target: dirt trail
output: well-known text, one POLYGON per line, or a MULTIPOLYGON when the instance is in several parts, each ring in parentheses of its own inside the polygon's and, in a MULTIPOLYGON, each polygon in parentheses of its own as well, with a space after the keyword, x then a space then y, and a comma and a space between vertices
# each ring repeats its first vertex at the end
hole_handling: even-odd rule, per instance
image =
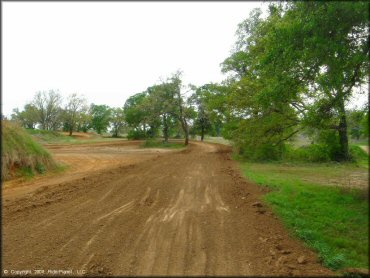
POLYGON ((263 194, 260 188, 243 180, 235 163, 229 157, 229 149, 224 146, 193 142, 186 150, 173 152, 159 153, 149 159, 130 165, 119 165, 112 169, 101 169, 88 176, 47 188, 43 187, 22 197, 10 198, 11 190, 3 190, 3 198, 8 199, 3 206, 3 269, 12 270, 39 269, 50 270, 72 270, 74 276, 78 270, 85 270, 92 275, 287 275, 330 275, 330 271, 321 266, 313 252, 304 247, 302 243, 292 239, 268 208, 253 205, 263 194), (304 263, 297 263, 299 256, 304 256, 304 263))
POLYGON ((56 161, 68 167, 68 170, 58 174, 54 173, 49 173, 45 175, 39 175, 30 180, 25 180, 20 178, 4 182, 2 187, 8 190, 8 198, 18 197, 44 186, 53 186, 87 176, 101 169, 111 169, 119 166, 130 165, 156 157, 158 153, 170 151, 165 149, 156 149, 140 148, 141 141, 134 141, 118 140, 115 142, 101 142, 78 145, 79 144, 49 144, 45 146, 52 154, 56 161))

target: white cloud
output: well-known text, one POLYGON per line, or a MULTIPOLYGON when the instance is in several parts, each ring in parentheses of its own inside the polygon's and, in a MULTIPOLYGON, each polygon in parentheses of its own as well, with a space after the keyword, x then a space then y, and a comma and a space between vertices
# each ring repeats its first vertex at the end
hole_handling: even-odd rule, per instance
POLYGON ((234 36, 238 23, 245 19, 253 8, 265 6, 260 2, 129 2, 80 2, 76 3, 64 2, 35 3, 19 2, 6 2, 2 4, 3 12, 3 67, 2 110, 5 115, 9 115, 14 107, 22 108, 25 103, 31 100, 37 90, 59 89, 65 97, 74 92, 84 94, 90 102, 107 105, 114 107, 121 106, 130 95, 144 90, 158 81, 160 77, 167 77, 178 69, 184 70, 184 83, 203 84, 207 82, 217 82, 223 79, 219 65, 228 55, 235 40, 234 36))

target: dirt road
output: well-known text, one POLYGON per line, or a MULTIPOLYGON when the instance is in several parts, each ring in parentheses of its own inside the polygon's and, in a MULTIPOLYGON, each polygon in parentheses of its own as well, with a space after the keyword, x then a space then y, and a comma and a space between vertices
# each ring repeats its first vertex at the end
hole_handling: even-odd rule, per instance
POLYGON ((317 257, 300 242, 291 238, 268 208, 255 204, 263 194, 260 188, 245 181, 240 175, 236 164, 229 157, 229 149, 224 146, 193 142, 186 150, 157 153, 148 159, 134 162, 127 165, 116 164, 112 167, 85 172, 85 176, 72 179, 53 186, 43 186, 34 191, 12 197, 12 189, 3 189, 3 270, 71 270, 73 275, 83 270, 92 275, 301 275, 327 275, 332 273, 317 262, 317 257))

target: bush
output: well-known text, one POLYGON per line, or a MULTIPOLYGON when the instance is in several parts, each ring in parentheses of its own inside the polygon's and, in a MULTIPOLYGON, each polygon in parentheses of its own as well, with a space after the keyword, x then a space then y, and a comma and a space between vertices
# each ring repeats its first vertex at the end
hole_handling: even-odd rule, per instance
POLYGON ((319 145, 322 145, 328 153, 331 160, 335 161, 339 161, 340 160, 342 155, 340 146, 339 141, 339 137, 338 133, 334 130, 323 130, 325 131, 321 131, 318 137, 318 141, 319 145))
POLYGON ((266 161, 281 160, 283 155, 285 151, 285 145, 283 144, 276 145, 268 144, 259 144, 261 145, 253 146, 241 146, 236 148, 239 150, 239 154, 243 157, 253 161, 266 161))
POLYGON ((291 146, 286 146, 285 152, 284 155, 284 159, 287 160, 313 162, 326 162, 331 160, 330 155, 330 151, 327 147, 326 145, 320 144, 311 144, 311 145, 299 147, 300 148, 295 149, 291 146))
POLYGON ((130 130, 127 135, 127 139, 132 140, 136 140, 145 139, 146 137, 146 135, 144 131, 138 130, 130 130))

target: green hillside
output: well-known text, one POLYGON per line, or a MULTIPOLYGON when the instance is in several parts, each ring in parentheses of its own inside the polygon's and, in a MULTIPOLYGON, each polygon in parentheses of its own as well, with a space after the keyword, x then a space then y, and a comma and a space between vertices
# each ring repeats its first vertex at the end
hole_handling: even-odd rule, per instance
POLYGON ((31 136, 26 133, 24 129, 13 123, 8 121, 2 121, 2 180, 8 180, 13 177, 20 176, 31 176, 37 173, 43 173, 47 170, 55 167, 56 165, 49 152, 48 152, 38 143, 33 140, 31 136))

